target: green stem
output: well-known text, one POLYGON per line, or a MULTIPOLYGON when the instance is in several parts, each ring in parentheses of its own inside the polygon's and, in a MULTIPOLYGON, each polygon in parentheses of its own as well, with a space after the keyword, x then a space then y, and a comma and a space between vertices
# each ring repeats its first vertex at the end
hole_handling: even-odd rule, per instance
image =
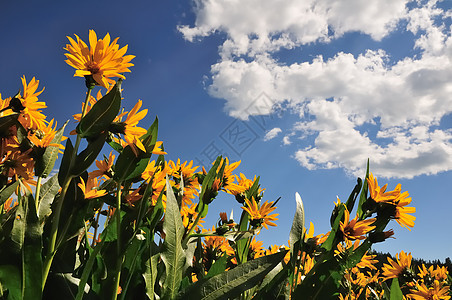
MULTIPOLYGON (((60 217, 63 204, 70 183, 74 176, 69 173, 74 164, 81 141, 81 137, 77 135, 76 141, 70 161, 68 170, 69 170, 68 174, 63 183, 62 190, 59 198, 56 204, 55 213, 54 217, 52 220, 52 225, 50 235, 49 244, 45 258, 43 266, 42 289, 43 291, 45 286, 46 282, 56 251, 56 243, 58 232, 60 217)), ((88 89, 84 103, 83 108, 81 119, 85 116, 88 102, 92 90, 94 86, 88 87, 88 89)))
POLYGON ((94 230, 93 239, 91 247, 94 248, 94 247, 96 243, 96 237, 99 225, 100 212, 100 208, 99 211, 97 213, 96 221, 94 230))
POLYGON ((201 215, 204 208, 204 205, 208 205, 201 202, 202 203, 202 207, 189 231, 188 232, 182 242, 182 245, 185 246, 186 246, 191 234, 193 233, 194 229, 197 225, 200 219, 201 219, 201 215))
POLYGON ((35 197, 35 203, 37 215, 39 212, 39 200, 41 185, 42 178, 40 175, 37 180, 36 190, 35 197))
POLYGON ((117 182, 117 206, 115 216, 116 216, 117 236, 117 272, 115 277, 115 283, 113 292, 112 299, 115 300, 117 299, 118 291, 120 283, 121 269, 123 260, 123 256, 121 254, 121 182, 117 182))

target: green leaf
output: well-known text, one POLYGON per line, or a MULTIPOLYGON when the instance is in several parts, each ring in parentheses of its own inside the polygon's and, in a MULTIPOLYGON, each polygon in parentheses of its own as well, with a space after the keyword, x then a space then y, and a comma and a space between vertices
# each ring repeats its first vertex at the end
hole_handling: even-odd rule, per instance
POLYGON ((359 177, 357 180, 357 184, 355 186, 346 203, 347 208, 350 213, 352 211, 356 200, 361 190, 362 185, 362 181, 359 177))
POLYGON ((185 251, 183 250, 181 242, 184 234, 184 229, 178 205, 170 183, 167 177, 166 181, 167 199, 165 216, 163 224, 163 231, 166 235, 163 245, 163 250, 161 254, 161 257, 165 266, 165 273, 163 279, 163 292, 162 299, 174 299, 178 292, 180 284, 182 280, 182 274, 185 263, 185 251))
POLYGON ((284 282, 288 279, 289 269, 289 265, 282 266, 282 262, 280 264, 267 274, 259 287, 259 289, 253 298, 254 300, 258 300, 263 299, 263 300, 270 299, 276 299, 281 293, 285 286, 284 282))
POLYGON ((179 299, 213 300, 214 299, 231 299, 238 296, 243 292, 251 288, 261 281, 265 276, 269 272, 282 261, 287 251, 280 252, 258 258, 240 265, 233 269, 219 274, 207 279, 202 279, 195 283, 185 292, 179 296, 179 299))
POLYGON ((312 300, 316 299, 320 300, 327 299, 337 299, 337 294, 342 278, 341 270, 342 266, 335 258, 331 250, 326 260, 317 262, 313 269, 308 273, 300 285, 298 285, 293 294, 291 299, 308 299, 312 300))
POLYGON ((58 193, 60 187, 58 183, 58 174, 56 174, 47 181, 41 186, 41 189, 39 203, 39 210, 38 214, 40 222, 41 222, 47 217, 51 214, 52 210, 51 211, 51 206, 55 198, 58 193))
POLYGON ((17 266, 13 265, 0 265, 0 283, 3 290, 8 289, 8 300, 21 300, 22 298, 21 275, 20 271, 17 266))
POLYGON ((127 145, 119 156, 116 162, 115 167, 115 172, 114 177, 115 181, 123 181, 137 177, 141 175, 145 169, 149 161, 150 157, 148 154, 139 153, 138 158, 134 153, 129 145, 127 145))
POLYGON ((400 287, 399 283, 398 278, 393 278, 391 286, 390 295, 390 300, 402 300, 403 298, 403 294, 400 287))
POLYGON ((10 128, 15 125, 17 124, 17 122, 19 115, 18 113, 14 114, 13 114, 2 117, 0 117, 0 132, 2 135, 3 136, 8 136, 10 133, 10 128))
POLYGON ((105 142, 107 136, 106 132, 100 134, 93 140, 89 140, 87 148, 77 155, 74 165, 72 168, 71 173, 73 175, 78 176, 88 169, 95 160, 100 152, 105 142))
POLYGON ((227 254, 223 254, 217 261, 215 261, 204 278, 205 279, 207 279, 225 272, 225 271, 227 267, 228 256, 227 254))
POLYGON ((141 137, 140 138, 141 141, 146 150, 146 153, 151 154, 157 141, 158 129, 158 118, 156 117, 153 123, 149 128, 146 133, 141 137))
POLYGON ((148 261, 146 261, 145 266, 146 266, 146 270, 143 275, 145 281, 146 287, 146 295, 152 300, 154 299, 154 287, 157 277, 157 265, 160 254, 158 253, 153 255, 152 255, 148 261))
POLYGON ((78 125, 76 129, 77 133, 82 137, 95 137, 102 132, 106 131, 113 121, 119 112, 121 103, 121 84, 123 80, 119 79, 113 88, 104 96, 100 100, 95 103, 91 109, 83 118, 78 125))
POLYGON ((345 211, 345 205, 341 204, 339 208, 331 230, 329 235, 326 241, 322 244, 322 248, 326 250, 326 251, 330 251, 338 243, 337 232, 339 228, 339 226, 345 211))
POLYGON ((19 181, 16 181, 11 183, 5 187, 0 191, 0 205, 2 205, 7 201, 17 188, 19 181))
MULTIPOLYGON (((59 146, 49 146, 45 148, 43 155, 36 158, 35 167, 35 176, 40 176, 45 179, 50 173, 53 170, 55 162, 58 156, 59 146)), ((67 120, 62 127, 56 132, 54 137, 51 142, 51 144, 55 144, 59 145, 63 136, 64 130, 68 122, 67 120)))
POLYGON ((58 175, 58 181, 61 187, 63 185, 66 178, 70 173, 69 172, 70 162, 74 149, 72 143, 70 139, 67 139, 67 140, 64 153, 61 162, 58 175))
POLYGON ((97 256, 100 251, 102 248, 104 243, 104 239, 102 239, 94 248, 90 253, 89 257, 86 263, 81 276, 80 281, 78 285, 78 289, 76 297, 77 300, 79 300, 83 299, 86 284, 88 281, 90 275, 97 256))
POLYGON ((42 292, 42 253, 41 255, 42 247, 42 229, 38 219, 35 203, 32 195, 29 194, 22 198, 24 207, 26 207, 25 216, 25 226, 24 240, 22 250, 22 295, 23 299, 40 299, 42 292))
POLYGON ((18 204, 13 225, 11 232, 11 238, 14 243, 13 244, 18 252, 19 251, 23 248, 24 239, 25 237, 26 223, 26 206, 24 206, 24 200, 21 199, 24 197, 19 194, 18 196, 18 200, 19 204, 18 204))
MULTIPOLYGON (((241 264, 247 261, 247 258, 249 250, 249 246, 248 241, 249 243, 250 238, 246 239, 242 239, 238 240, 236 244, 236 248, 237 260, 238 264, 241 264)), ((249 215, 246 211, 243 210, 241 216, 239 224, 239 231, 246 231, 248 227, 249 215)))
POLYGON ((298 249, 294 249, 294 246, 298 243, 303 240, 305 221, 304 209, 302 200, 299 194, 297 193, 295 194, 296 206, 296 210, 293 221, 291 229, 289 236, 290 246, 290 252, 293 258, 297 256, 293 254, 295 253, 298 254, 299 247, 298 245, 298 249))
POLYGON ((363 187, 361 192, 360 197, 359 205, 357 210, 357 214, 359 218, 360 220, 362 216, 364 212, 363 213, 362 207, 363 205, 367 200, 368 186, 367 179, 369 176, 369 158, 367 162, 366 176, 364 180, 364 182, 363 187))

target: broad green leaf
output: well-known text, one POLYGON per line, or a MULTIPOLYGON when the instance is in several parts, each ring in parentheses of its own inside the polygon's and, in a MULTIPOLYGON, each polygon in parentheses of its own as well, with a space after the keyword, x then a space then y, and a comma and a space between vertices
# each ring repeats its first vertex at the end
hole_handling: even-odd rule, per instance
POLYGON ((0 205, 2 205, 7 201, 17 188, 19 181, 14 181, 16 182, 11 183, 5 187, 0 191, 0 205))
POLYGON ((167 177, 166 181, 167 199, 165 216, 163 224, 163 231, 165 234, 165 239, 163 245, 163 250, 161 254, 161 257, 165 266, 165 273, 163 279, 163 292, 162 299, 174 299, 178 292, 180 284, 182 280, 182 274, 185 263, 185 252, 182 247, 181 243, 184 233, 184 229, 177 201, 172 190, 171 185, 167 177))
POLYGON ((26 209, 25 214, 25 226, 24 240, 22 250, 22 295, 23 299, 40 299, 42 291, 42 253, 41 255, 42 247, 42 229, 38 219, 35 203, 32 195, 28 194, 22 198, 24 207, 26 209))
POLYGON ((200 203, 197 205, 196 210, 198 213, 201 212, 201 208, 204 209, 203 203, 208 204, 208 203, 204 201, 205 195, 207 191, 208 193, 211 189, 215 179, 217 178, 217 170, 219 165, 222 161, 222 157, 220 155, 215 161, 211 169, 210 169, 205 177, 202 182, 202 186, 201 191, 199 195, 200 203))
POLYGON ((393 278, 392 281, 390 293, 390 300, 402 300, 403 298, 403 294, 400 287, 399 283, 398 278, 393 278))
MULTIPOLYGON (((40 156, 36 159, 35 166, 35 176, 40 176, 46 178, 50 173, 53 170, 55 162, 58 156, 59 146, 47 146, 42 156, 40 156)), ((64 130, 68 122, 67 120, 64 125, 56 132, 54 138, 52 139, 51 144, 55 144, 59 145, 63 136, 64 130)))
POLYGON ((240 265, 231 270, 219 274, 207 279, 202 279, 195 283, 185 292, 179 295, 179 299, 213 300, 214 299, 232 299, 238 296, 243 292, 251 288, 260 282, 265 276, 269 272, 282 261, 287 251, 280 252, 258 258, 240 265))
POLYGON ((350 213, 352 211, 356 200, 361 190, 362 185, 362 181, 359 177, 357 180, 357 183, 349 197, 346 203, 347 208, 350 213))
POLYGON ((113 88, 104 96, 98 101, 94 105, 91 109, 83 118, 78 125, 76 129, 77 133, 82 137, 95 137, 102 132, 106 131, 115 118, 119 112, 121 103, 121 84, 123 80, 119 79, 113 88))
POLYGON ((151 154, 157 141, 158 129, 158 118, 156 117, 152 125, 151 125, 147 131, 140 139, 142 142, 148 154, 151 154))
POLYGON ((23 299, 22 297, 21 276, 21 272, 16 265, 0 265, 0 283, 3 290, 8 289, 8 300, 19 300, 23 299))
POLYGON ((367 200, 368 186, 367 179, 369 176, 369 158, 367 162, 366 176, 364 180, 363 187, 361 191, 358 209, 357 210, 357 214, 359 218, 361 218, 364 212, 363 213, 362 207, 363 205, 367 200))
POLYGON ((127 145, 119 156, 116 162, 115 167, 115 172, 114 179, 117 181, 123 181, 137 177, 141 175, 145 169, 149 161, 150 157, 148 154, 144 154, 142 152, 138 153, 138 158, 134 153, 129 145, 127 145))
POLYGON ((342 266, 335 258, 332 251, 330 251, 325 260, 317 262, 313 269, 310 271, 300 285, 298 285, 293 294, 291 299, 311 299, 309 300, 337 299, 337 294, 342 278, 341 270, 342 266))
POLYGON ((58 183, 58 174, 56 174, 47 181, 41 186, 41 190, 39 200, 39 209, 38 214, 41 224, 43 220, 50 215, 52 211, 51 206, 55 198, 58 193, 60 187, 58 183))
MULTIPOLYGON (((236 242, 236 248, 237 260, 238 264, 241 264, 247 261, 247 259, 249 248, 249 244, 250 238, 246 239, 241 239, 236 242)), ((246 231, 248 227, 249 218, 249 214, 245 211, 243 209, 241 216, 239 224, 239 230, 242 231, 246 231)))
POLYGON ((297 251, 294 251, 294 246, 298 242, 303 240, 305 221, 304 209, 302 200, 300 196, 297 191, 297 193, 295 193, 296 207, 296 211, 294 217, 291 229, 289 236, 290 246, 290 251, 293 257, 293 253, 298 253, 299 249, 295 249, 297 251))
POLYGON ((145 262, 146 269, 145 273, 143 275, 145 281, 146 287, 146 293, 150 300, 154 300, 154 287, 157 277, 157 265, 160 254, 158 253, 153 255, 152 255, 146 263, 145 262))
POLYGON ((25 236, 26 226, 26 211, 27 209, 23 200, 21 199, 25 197, 20 195, 18 197, 18 201, 19 203, 17 207, 16 213, 11 232, 11 238, 14 243, 15 248, 18 252, 22 250, 25 236))
POLYGON ((71 173, 73 175, 78 176, 90 167, 95 160, 102 149, 105 142, 107 136, 106 132, 99 134, 95 139, 88 141, 88 145, 86 149, 76 156, 75 162, 72 168, 71 173))
POLYGON ((338 241, 337 236, 337 232, 339 228, 339 226, 345 211, 345 205, 341 204, 340 205, 337 214, 337 215, 333 223, 333 225, 329 235, 326 241, 322 244, 322 248, 326 250, 326 251, 330 251, 336 245, 338 241))
POLYGON ((227 267, 228 256, 227 254, 223 254, 217 261, 215 261, 204 278, 205 279, 207 279, 222 273, 225 272, 225 271, 227 267))
POLYGON ((2 135, 3 136, 8 136, 10 133, 10 128, 15 125, 17 124, 17 122, 19 115, 18 113, 9 115, 1 117, 0 118, 0 132, 2 135))
POLYGON ((271 299, 275 298, 282 293, 285 285, 284 282, 288 279, 289 269, 289 265, 282 266, 282 263, 280 263, 271 271, 267 274, 259 287, 259 289, 253 298, 254 300, 258 300, 263 299, 261 300, 271 299))
POLYGON ((68 138, 66 142, 65 151, 64 151, 59 170, 58 177, 58 181, 60 186, 63 186, 64 182, 66 178, 70 173, 69 172, 70 162, 74 149, 71 140, 68 138))

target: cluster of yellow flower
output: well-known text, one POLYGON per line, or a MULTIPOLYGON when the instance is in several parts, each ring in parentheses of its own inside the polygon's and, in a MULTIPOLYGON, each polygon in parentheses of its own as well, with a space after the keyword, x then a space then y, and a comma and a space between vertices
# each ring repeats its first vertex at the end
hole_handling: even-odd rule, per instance
POLYGON ((385 294, 384 287, 388 279, 398 279, 404 299, 424 300, 429 299, 445 300, 450 299, 449 292, 451 283, 449 273, 446 267, 434 266, 432 265, 428 268, 423 264, 417 267, 418 272, 411 266, 412 260, 411 253, 406 253, 402 251, 396 255, 396 261, 388 257, 388 264, 383 264, 382 270, 378 270, 375 265, 378 261, 375 259, 376 255, 369 255, 364 259, 355 267, 346 270, 343 283, 348 292, 340 295, 339 299, 362 299, 364 294, 366 299, 383 299, 385 294))
MULTIPOLYGON (((233 174, 241 162, 230 163, 228 158, 218 157, 209 171, 193 165, 193 161, 166 161, 162 142, 157 140, 157 125, 147 130, 137 125, 148 114, 140 99, 130 111, 120 111, 120 81, 132 65, 133 55, 126 55, 127 46, 120 48, 116 39, 111 42, 109 34, 99 40, 94 30, 89 31, 89 46, 76 35, 65 47, 68 64, 76 69, 74 76, 84 77, 88 89, 81 113, 73 116, 78 123, 77 129, 70 133, 78 135, 74 147, 69 139, 61 163, 60 173, 52 179, 58 189, 50 193, 51 187, 46 186, 47 203, 55 202, 50 212, 40 212, 41 179, 49 176, 62 145, 64 126, 57 131, 54 120, 47 121, 42 111, 47 105, 37 99, 44 90, 38 91, 39 81, 34 78, 29 82, 22 76, 22 91, 10 98, 2 99, 0 93, 0 197, 0 219, 2 224, 21 217, 15 207, 20 202, 23 207, 28 207, 28 198, 21 200, 21 196, 34 194, 30 186, 36 186, 35 204, 27 221, 40 223, 41 230, 47 230, 45 247, 39 244, 37 250, 46 254, 36 256, 44 272, 38 271, 44 289, 53 259, 61 243, 72 238, 67 224, 59 233, 62 209, 67 198, 81 202, 92 211, 69 211, 69 217, 82 216, 84 228, 76 228, 79 235, 78 243, 83 245, 90 257, 93 250, 102 248, 107 236, 116 246, 116 265, 107 267, 110 271, 106 285, 114 283, 114 299, 118 290, 128 292, 121 287, 121 270, 131 242, 123 246, 124 237, 136 237, 141 249, 157 252, 148 257, 148 263, 168 268, 174 267, 165 261, 167 255, 175 255, 167 248, 169 243, 178 251, 187 255, 187 265, 184 258, 173 257, 181 267, 173 269, 173 274, 187 272, 185 285, 194 284, 214 270, 218 273, 241 267, 248 262, 256 261, 282 267, 272 284, 286 285, 286 295, 295 297, 319 285, 337 288, 333 293, 341 299, 381 299, 385 293, 384 284, 389 279, 400 283, 399 288, 408 299, 449 299, 451 280, 445 268, 420 266, 417 275, 411 267, 411 254, 399 253, 395 262, 390 258, 381 270, 377 270, 375 256, 368 252, 373 243, 382 242, 395 234, 393 230, 383 231, 391 219, 410 230, 414 225, 414 207, 407 207, 411 202, 408 192, 401 192, 400 184, 392 191, 386 191, 388 185, 380 186, 371 172, 363 188, 360 182, 354 195, 344 204, 338 198, 332 217, 332 231, 314 236, 314 225, 304 229, 304 212, 300 198, 288 246, 273 245, 264 250, 263 242, 255 239, 261 229, 277 225, 276 201, 263 201, 264 190, 259 183, 259 176, 249 180, 244 174, 233 174), (201 227, 210 205, 221 191, 231 194, 241 206, 241 216, 238 222, 221 212, 219 220, 209 231, 201 227), (105 142, 114 149, 101 160, 95 160, 105 142), (105 228, 110 228, 110 235, 98 231, 100 215, 106 215, 105 228), (360 190, 361 194, 356 216, 352 219, 350 215, 360 190), (103 96, 100 89, 94 98, 90 93, 96 85, 106 89, 108 93, 103 96), (160 235, 163 247, 152 244, 155 233, 160 235), (86 138, 88 146, 78 154, 81 138, 86 138), (45 220, 52 213, 51 225, 44 227, 45 220), (173 225, 164 220, 168 214, 173 218, 173 225), (94 161, 97 168, 88 172, 89 167, 94 161), (157 159, 150 160, 151 154, 157 154, 157 159), (167 235, 171 235, 171 242, 167 242, 167 235), (112 77, 120 78, 116 84, 112 77), (17 197, 11 197, 15 190, 17 197), (275 257, 280 261, 272 262, 275 257)), ((173 298, 180 289, 171 285, 174 280, 160 287, 167 298, 173 298)), ((152 289, 159 284, 154 276, 153 282, 146 282, 147 288, 152 289)), ((79 300, 84 289, 79 289, 79 300)), ((267 293, 264 288, 260 295, 267 293)))

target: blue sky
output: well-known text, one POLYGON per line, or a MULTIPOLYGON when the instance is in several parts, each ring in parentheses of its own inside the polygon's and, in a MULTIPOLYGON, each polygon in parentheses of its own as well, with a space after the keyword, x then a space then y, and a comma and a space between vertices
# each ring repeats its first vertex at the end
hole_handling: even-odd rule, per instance
MULTIPOLYGON (((228 155, 232 161, 243 160, 239 170, 248 177, 261 176, 261 184, 266 188, 265 199, 272 201, 280 197, 278 226, 259 234, 265 245, 286 244, 295 208, 294 193, 299 192, 304 202, 307 220, 315 224, 316 234, 329 231, 329 219, 336 196, 345 200, 354 186, 357 176, 364 176, 365 161, 370 158, 372 172, 392 189, 399 183, 409 192, 417 209, 415 226, 411 232, 392 222, 389 227, 395 230, 396 238, 375 246, 377 250, 388 252, 411 251, 415 257, 442 260, 451 255, 452 243, 450 236, 452 203, 449 186, 452 181, 452 117, 452 74, 451 1, 426 1, 380 0, 370 1, 308 0, 300 1, 250 0, 244 1, 198 0, 194 1, 141 1, 128 4, 117 1, 80 1, 72 5, 48 1, 34 4, 23 1, 1 1, 0 6, 0 92, 3 98, 14 95, 20 88, 20 76, 25 75, 28 80, 35 76, 46 89, 40 97, 49 106, 44 112, 61 124, 80 108, 84 93, 83 79, 72 77, 74 70, 64 62, 63 47, 74 33, 87 40, 89 29, 94 29, 101 38, 108 32, 119 39, 119 45, 129 44, 128 54, 136 55, 132 69, 123 85, 124 104, 129 110, 139 98, 150 111, 142 127, 149 126, 157 114, 160 121, 160 140, 164 141, 168 159, 192 160, 206 163, 216 150, 228 155)), ((231 197, 223 195, 216 202, 207 223, 209 227, 216 221, 218 211, 234 211, 237 219, 241 208, 231 197)))

